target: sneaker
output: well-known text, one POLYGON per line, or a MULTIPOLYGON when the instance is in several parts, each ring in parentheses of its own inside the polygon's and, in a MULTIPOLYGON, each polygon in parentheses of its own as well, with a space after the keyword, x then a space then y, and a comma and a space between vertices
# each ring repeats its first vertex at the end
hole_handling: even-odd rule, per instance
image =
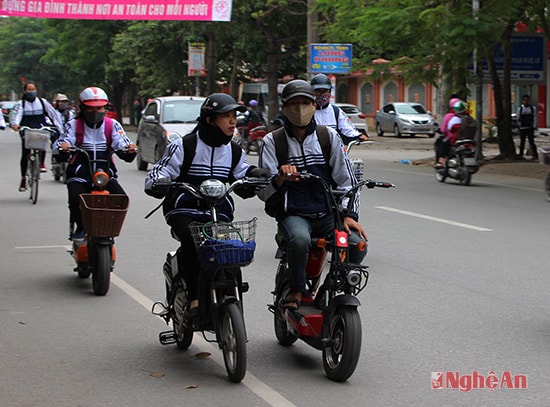
POLYGON ((79 231, 77 231, 72 234, 71 239, 76 242, 80 242, 84 240, 86 235, 85 231, 83 230, 79 231))
POLYGON ((40 172, 43 173, 47 172, 47 168, 45 164, 41 164, 40 172))
POLYGON ((19 188, 19 192, 25 192, 27 190, 26 181, 26 177, 23 177, 21 180, 19 188))

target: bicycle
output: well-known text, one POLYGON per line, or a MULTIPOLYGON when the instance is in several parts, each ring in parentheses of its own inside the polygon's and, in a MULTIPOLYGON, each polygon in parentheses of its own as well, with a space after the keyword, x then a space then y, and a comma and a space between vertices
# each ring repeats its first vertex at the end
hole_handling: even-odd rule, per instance
POLYGON ((35 205, 38 199, 39 181, 40 181, 41 153, 46 151, 50 144, 51 138, 56 132, 50 127, 44 126, 36 129, 25 126, 20 128, 20 134, 24 139, 25 148, 31 150, 27 158, 27 176, 29 192, 29 198, 32 202, 35 205))

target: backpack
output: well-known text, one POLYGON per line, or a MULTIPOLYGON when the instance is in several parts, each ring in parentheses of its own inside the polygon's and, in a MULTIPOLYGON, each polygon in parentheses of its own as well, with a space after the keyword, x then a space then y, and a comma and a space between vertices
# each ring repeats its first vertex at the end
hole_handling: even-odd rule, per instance
MULTIPOLYGON (((183 137, 182 141, 184 152, 184 161, 182 165, 182 171, 184 174, 188 173, 190 167, 196 153, 197 137, 196 133, 190 133, 183 137)), ((235 142, 231 141, 232 153, 231 173, 238 164, 243 151, 241 147, 235 142)))
MULTIPOLYGON (((275 147, 275 151, 279 167, 287 162, 288 156, 288 145, 284 128, 284 126, 273 131, 273 136, 275 147)), ((316 132, 323 154, 326 163, 329 163, 331 148, 330 140, 328 131, 326 126, 321 125, 317 125, 316 132)))
POLYGON ((456 116, 461 117, 461 123, 457 135, 457 140, 471 139, 475 139, 476 131, 477 133, 477 121, 468 114, 461 114, 456 116))
MULTIPOLYGON (((82 144, 84 136, 84 119, 76 119, 75 134, 76 142, 76 146, 80 146, 82 144)), ((111 146, 112 140, 112 132, 113 124, 112 119, 108 118, 109 117, 104 117, 104 122, 105 124, 104 128, 104 132, 106 139, 108 148, 112 147, 111 146)))

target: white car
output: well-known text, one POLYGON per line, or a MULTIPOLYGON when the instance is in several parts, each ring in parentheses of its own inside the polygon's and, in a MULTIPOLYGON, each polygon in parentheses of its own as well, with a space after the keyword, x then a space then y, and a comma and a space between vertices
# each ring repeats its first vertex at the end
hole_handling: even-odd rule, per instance
POLYGON ((366 115, 362 113, 360 109, 356 105, 345 103, 335 103, 335 106, 339 107, 350 119, 355 126, 360 132, 364 134, 368 134, 368 126, 366 120, 366 115))
POLYGON ((426 134, 431 138, 436 135, 437 126, 430 112, 425 109, 424 106, 418 103, 411 103, 400 102, 387 104, 377 112, 375 118, 377 136, 383 136, 385 132, 392 132, 398 137, 407 134, 413 137, 417 134, 426 134))
POLYGON ((172 96, 168 97, 157 97, 150 101, 145 108, 137 130, 137 138, 138 152, 136 162, 139 170, 145 171, 149 163, 153 164, 161 158, 167 145, 176 137, 182 137, 191 132, 197 124, 197 119, 200 114, 200 107, 205 99, 204 97, 184 96, 172 96))

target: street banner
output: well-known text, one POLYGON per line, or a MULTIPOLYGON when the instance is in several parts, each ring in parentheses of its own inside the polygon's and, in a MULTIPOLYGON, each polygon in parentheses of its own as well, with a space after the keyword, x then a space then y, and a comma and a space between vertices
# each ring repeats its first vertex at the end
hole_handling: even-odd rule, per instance
POLYGON ((352 60, 353 48, 352 44, 310 44, 310 71, 313 73, 319 73, 346 74, 351 70, 352 64, 352 60))
POLYGON ((205 57, 205 43, 195 42, 197 43, 189 43, 188 48, 188 77, 199 76, 206 76, 205 57))
POLYGON ((146 1, 118 0, 111 1, 101 0, 45 0, 41 1, 21 0, 1 0, 0 15, 7 16, 15 16, 41 18, 111 20, 182 20, 205 21, 218 21, 229 22, 231 18, 232 0, 150 0, 146 1))

